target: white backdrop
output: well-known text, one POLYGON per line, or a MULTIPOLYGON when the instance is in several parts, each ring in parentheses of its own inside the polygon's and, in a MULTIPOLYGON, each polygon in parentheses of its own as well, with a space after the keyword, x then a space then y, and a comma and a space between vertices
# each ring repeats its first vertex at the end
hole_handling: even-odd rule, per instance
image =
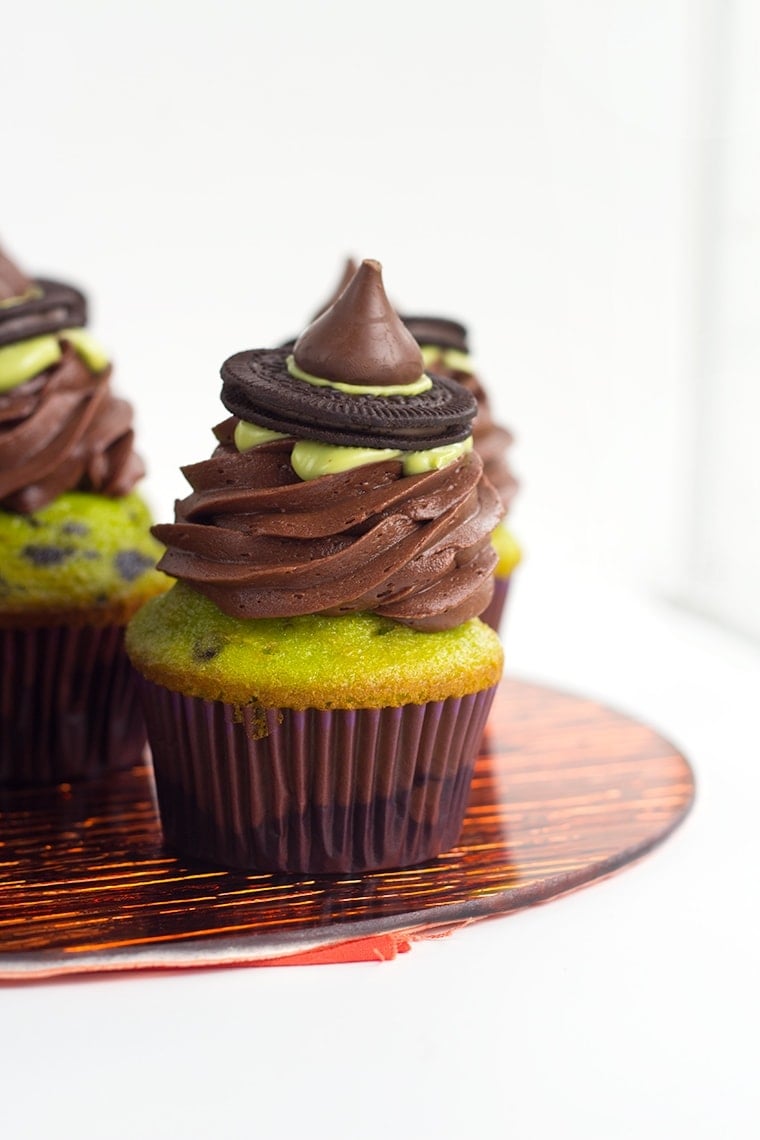
POLYGON ((756 51, 760 25, 754 0, 388 0, 376 7, 346 0, 131 0, 6 3, 0 24, 0 236, 28 269, 80 282, 92 296, 92 327, 114 354, 118 387, 135 401, 155 512, 165 519, 184 486, 177 465, 208 455, 220 415, 218 366, 230 352, 290 336, 330 291, 346 253, 380 258, 398 305, 467 319, 500 413, 519 435, 513 459, 524 484, 514 521, 529 553, 509 612, 508 669, 602 698, 662 727, 695 763, 700 787, 695 813, 672 842, 637 869, 572 898, 419 947, 394 965, 116 979, 3 990, 2 1139, 285 1136, 366 1137, 489 1134, 504 1121, 519 1140, 755 1137, 757 988, 756 886, 760 660, 751 646, 652 598, 678 596, 744 630, 760 633, 757 480, 759 203, 756 51))
POLYGON ((389 291, 401 307, 458 315, 469 322, 480 361, 503 417, 519 434, 514 460, 525 486, 514 518, 537 569, 577 568, 668 592, 683 588, 694 528, 689 496, 695 435, 695 322, 698 314, 705 84, 712 76, 715 4, 682 0, 469 3, 388 0, 376 14, 346 0, 321 3, 110 3, 76 0, 64 5, 15 6, 2 31, 16 46, 3 60, 3 176, 0 182, 0 235, 27 267, 79 281, 90 291, 94 328, 114 352, 119 387, 134 398, 151 472, 148 489, 159 516, 166 517, 183 486, 176 466, 207 454, 218 416, 218 365, 232 350, 274 342, 297 329, 330 289, 346 252, 382 259, 389 291))

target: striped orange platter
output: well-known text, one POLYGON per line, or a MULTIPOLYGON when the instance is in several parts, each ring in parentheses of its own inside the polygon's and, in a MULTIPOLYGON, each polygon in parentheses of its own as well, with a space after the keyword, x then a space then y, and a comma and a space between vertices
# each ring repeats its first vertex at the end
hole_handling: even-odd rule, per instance
POLYGON ((415 939, 548 900, 598 880, 640 858, 667 837, 686 816, 694 796, 694 777, 684 756, 652 729, 592 701, 517 680, 506 680, 497 694, 475 771, 469 806, 458 848, 421 867, 353 876, 302 878, 225 871, 189 863, 164 849, 149 767, 143 766, 101 781, 40 790, 0 790, 0 980, 18 982, 78 973, 230 965, 344 961, 392 957, 415 939))

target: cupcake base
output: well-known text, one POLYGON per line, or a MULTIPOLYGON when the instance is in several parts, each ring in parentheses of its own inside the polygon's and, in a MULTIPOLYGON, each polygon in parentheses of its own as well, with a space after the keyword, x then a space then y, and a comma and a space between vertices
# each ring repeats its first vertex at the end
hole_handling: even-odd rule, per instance
POLYGON ((140 761, 145 743, 145 730, 137 691, 136 674, 124 651, 124 627, 102 626, 0 629, 0 785, 11 786, 52 784, 90 778, 115 770, 129 767, 140 761))
POLYGON ((144 708, 152 750, 162 827, 168 844, 185 855, 224 866, 254 871, 315 874, 358 872, 413 865, 432 858, 456 845, 466 808, 473 768, 495 687, 470 695, 426 704, 376 709, 303 710, 242 707, 185 696, 143 679, 144 708))

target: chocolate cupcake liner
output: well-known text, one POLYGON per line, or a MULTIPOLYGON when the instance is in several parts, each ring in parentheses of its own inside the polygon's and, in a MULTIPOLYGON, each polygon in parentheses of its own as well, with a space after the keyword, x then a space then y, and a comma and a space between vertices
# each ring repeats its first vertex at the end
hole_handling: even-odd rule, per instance
POLYGON ((511 576, 495 578, 494 591, 488 606, 480 615, 480 619, 498 634, 507 600, 511 576))
POLYGON ((140 760, 145 744, 145 731, 137 688, 137 676, 124 651, 124 627, 115 625, 101 627, 67 627, 0 629, 0 784, 21 786, 66 782, 98 776, 111 770, 129 767, 140 760))
POLYGON ((317 874, 357 872, 421 863, 454 846, 461 830, 475 760, 495 688, 424 705, 352 710, 254 709, 198 699, 143 681, 143 698, 163 829, 168 844, 187 856, 230 867, 255 871, 317 874))

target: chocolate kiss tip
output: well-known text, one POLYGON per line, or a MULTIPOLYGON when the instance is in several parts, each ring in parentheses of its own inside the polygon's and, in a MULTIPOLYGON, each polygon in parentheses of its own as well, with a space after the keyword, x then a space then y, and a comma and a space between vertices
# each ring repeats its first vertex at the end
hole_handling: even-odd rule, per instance
POLYGON ((422 375, 424 366, 419 347, 390 304, 383 286, 381 265, 377 260, 365 259, 339 298, 301 334, 294 347, 294 357, 299 368, 313 376, 338 382, 371 385, 382 387, 412 383, 422 375))
POLYGON ((321 316, 335 303, 345 290, 357 271, 358 266, 353 257, 346 257, 341 277, 336 287, 328 300, 320 309, 316 311, 312 319, 312 322, 316 320, 321 316))
POLYGON ((0 301, 22 296, 28 291, 33 283, 0 248, 0 301))

